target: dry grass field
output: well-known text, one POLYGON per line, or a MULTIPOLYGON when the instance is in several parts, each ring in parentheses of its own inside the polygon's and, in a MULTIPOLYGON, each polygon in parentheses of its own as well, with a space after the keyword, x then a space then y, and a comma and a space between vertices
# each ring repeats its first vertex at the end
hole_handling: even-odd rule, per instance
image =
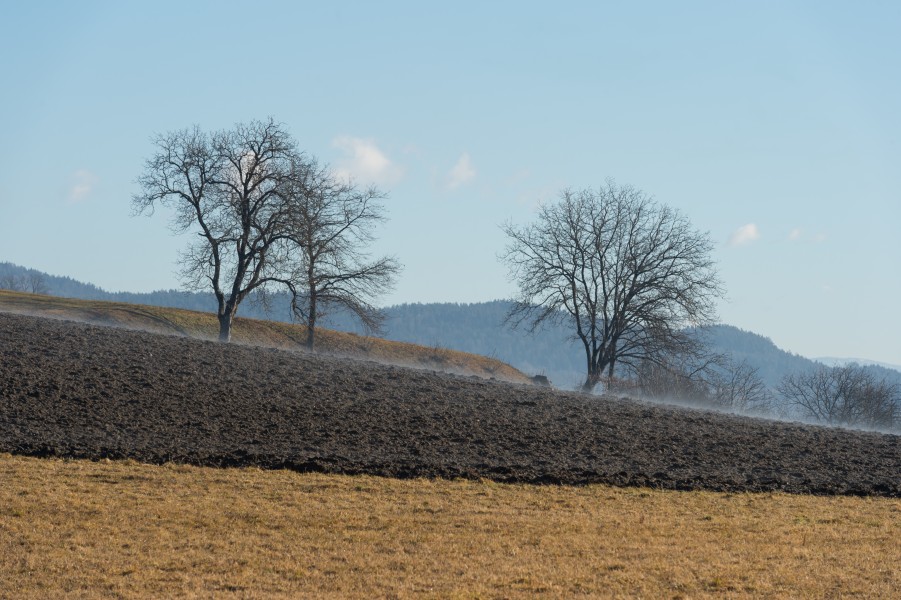
POLYGON ((0 456, 0 598, 325 597, 575 597, 580 596, 670 598, 727 597, 891 598, 901 587, 901 500, 768 494, 691 493, 601 486, 573 487, 509 485, 470 481, 398 480, 359 476, 331 476, 250 469, 220 469, 0 456))
MULTIPOLYGON (((214 314, 179 309, 102 301, 81 300, 0 290, 0 311, 71 320, 209 340, 218 339, 218 323, 214 314)), ((505 363, 488 357, 436 347, 428 347, 317 328, 316 350, 320 352, 448 372, 471 374, 513 382, 530 383, 529 377, 505 363)), ((270 348, 305 350, 306 328, 302 325, 237 317, 233 325, 232 340, 237 343, 270 348)))

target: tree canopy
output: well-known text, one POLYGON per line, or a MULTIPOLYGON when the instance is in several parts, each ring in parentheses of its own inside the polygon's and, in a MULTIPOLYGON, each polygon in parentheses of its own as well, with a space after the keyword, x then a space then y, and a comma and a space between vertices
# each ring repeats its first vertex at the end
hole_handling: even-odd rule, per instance
POLYGON ((212 289, 216 299, 220 341, 230 341, 232 321, 241 302, 251 295, 265 299, 269 290, 288 288, 294 299, 293 306, 308 318, 310 329, 315 325, 316 301, 338 303, 350 309, 368 325, 378 322, 377 310, 370 303, 373 296, 387 289, 399 267, 392 258, 366 262, 360 247, 371 239, 370 225, 384 218, 379 201, 385 195, 373 188, 360 191, 352 182, 343 182, 301 150, 284 127, 271 119, 240 124, 231 129, 207 133, 196 127, 158 136, 154 141, 157 151, 146 163, 143 175, 138 180, 142 191, 132 199, 135 213, 152 213, 157 204, 173 209, 171 227, 177 233, 195 233, 193 240, 180 255, 181 275, 190 289, 212 289))
POLYGON ((585 350, 586 377, 582 390, 591 391, 605 374, 612 379, 618 364, 630 369, 648 361, 666 365, 674 355, 699 356, 703 351, 696 337, 686 332, 685 327, 709 324, 714 320, 714 301, 723 292, 711 256, 712 245, 707 234, 699 232, 676 210, 658 203, 643 192, 630 186, 619 186, 609 180, 597 190, 564 190, 557 201, 540 206, 537 221, 526 226, 504 225, 509 242, 502 259, 507 264, 511 280, 517 284, 520 294, 507 318, 515 327, 526 322, 533 330, 546 321, 566 321, 585 350))

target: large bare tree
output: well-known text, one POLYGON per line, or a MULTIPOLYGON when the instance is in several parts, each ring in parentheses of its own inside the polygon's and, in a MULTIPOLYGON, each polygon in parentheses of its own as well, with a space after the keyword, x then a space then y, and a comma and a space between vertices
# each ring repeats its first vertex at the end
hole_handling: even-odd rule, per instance
POLYGON ((386 218, 382 202, 386 195, 374 187, 360 188, 352 182, 337 177, 326 168, 314 164, 302 164, 295 170, 290 195, 289 234, 293 243, 292 258, 294 271, 289 284, 292 294, 292 307, 296 315, 303 319, 307 327, 307 346, 313 348, 317 321, 331 309, 340 308, 352 313, 368 331, 378 331, 383 318, 381 311, 372 304, 372 300, 390 289, 401 267, 394 257, 371 258, 366 249, 374 239, 372 229, 386 218))
POLYGON ((173 209, 172 229, 177 233, 193 232, 197 236, 180 257, 182 277, 188 286, 197 289, 212 287, 218 303, 219 340, 230 341, 232 321, 241 302, 251 293, 268 285, 281 282, 291 273, 288 258, 286 190, 293 174, 306 159, 296 148, 294 141, 281 125, 270 119, 235 125, 233 129, 207 133, 196 127, 159 136, 154 140, 158 151, 146 162, 145 173, 137 180, 143 190, 132 198, 135 213, 151 212, 159 204, 173 209))
POLYGON ((713 247, 707 234, 696 231, 680 212, 658 203, 639 190, 629 186, 618 186, 611 179, 597 190, 563 191, 558 201, 542 205, 535 223, 520 227, 508 224, 503 228, 510 241, 502 257, 520 293, 507 319, 515 326, 528 322, 533 331, 548 319, 568 321, 585 351, 587 377, 581 389, 591 392, 605 374, 612 379, 618 365, 634 368, 643 362, 665 364, 678 354, 699 357, 703 350, 697 338, 686 331, 686 326, 712 323, 715 299, 723 293, 710 254, 713 247))
POLYGON ((809 372, 792 374, 784 378, 777 389, 786 402, 800 409, 804 415, 828 424, 837 425, 879 427, 890 428, 901 424, 901 390, 899 386, 878 378, 870 370, 855 364, 845 366, 821 367, 809 372))

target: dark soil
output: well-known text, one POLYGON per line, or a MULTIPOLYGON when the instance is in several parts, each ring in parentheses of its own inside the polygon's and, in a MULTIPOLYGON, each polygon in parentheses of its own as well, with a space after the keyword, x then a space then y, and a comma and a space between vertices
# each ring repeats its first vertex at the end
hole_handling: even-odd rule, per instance
POLYGON ((689 490, 757 491, 780 490, 797 493, 901 496, 901 436, 768 421, 621 399, 597 397, 302 353, 230 345, 46 319, 0 314, 0 451, 29 455, 87 458, 129 458, 151 463, 170 461, 213 466, 253 466, 334 473, 365 473, 396 477, 466 477, 511 482, 636 485, 689 490))

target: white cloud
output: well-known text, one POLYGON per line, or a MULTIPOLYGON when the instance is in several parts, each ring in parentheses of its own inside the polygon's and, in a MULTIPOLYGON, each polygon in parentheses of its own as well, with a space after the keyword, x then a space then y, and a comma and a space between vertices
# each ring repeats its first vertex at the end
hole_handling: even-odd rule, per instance
POLYGON ((728 245, 733 247, 748 244, 756 240, 760 237, 759 229, 753 222, 742 226, 735 230, 731 235, 728 241, 728 245))
POLYGON ((77 203, 85 200, 99 181, 98 177, 88 170, 83 169, 79 169, 72 175, 72 182, 69 188, 68 199, 69 203, 77 203))
POLYGON ((338 176, 348 180, 352 179, 368 183, 389 184, 398 182, 404 176, 404 169, 391 161, 387 156, 376 144, 374 140, 358 138, 347 136, 340 136, 333 139, 332 146, 341 150, 345 154, 344 158, 338 161, 335 171, 338 176))
POLYGON ((473 165, 470 157, 468 153, 464 152, 450 171, 447 180, 447 185, 448 189, 454 189, 473 180, 476 175, 476 171, 473 165))
POLYGON ((791 230, 788 236, 788 240, 793 241, 798 241, 802 239, 808 243, 823 243, 828 239, 828 235, 822 231, 815 234, 805 234, 799 227, 791 230))

